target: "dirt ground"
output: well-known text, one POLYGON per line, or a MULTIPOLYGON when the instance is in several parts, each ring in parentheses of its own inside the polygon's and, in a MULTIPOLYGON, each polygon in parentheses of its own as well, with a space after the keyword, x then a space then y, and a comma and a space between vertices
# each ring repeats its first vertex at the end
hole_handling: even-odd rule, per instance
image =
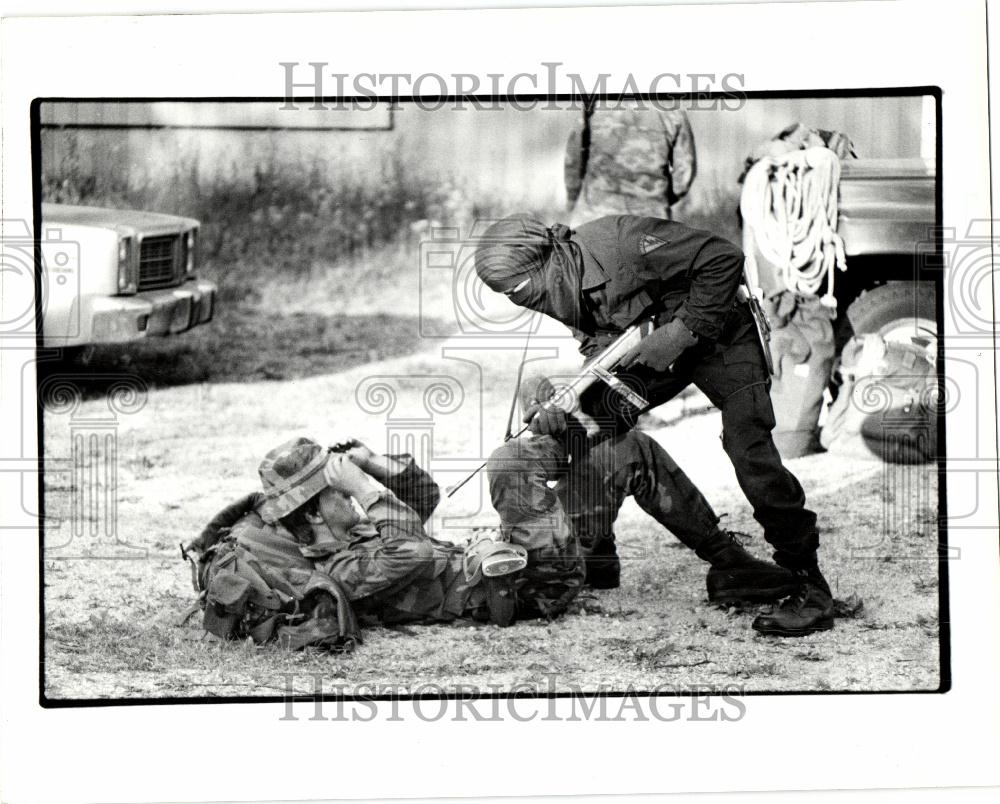
MULTIPOLYGON (((508 629, 468 624, 368 630, 358 651, 345 657, 218 642, 203 635, 197 616, 182 628, 173 623, 193 599, 189 569, 180 559, 177 544, 192 537, 221 505, 257 487, 256 467, 264 452, 292 435, 307 434, 326 444, 356 436, 377 448, 404 446, 423 455, 442 487, 452 484, 501 438, 519 353, 509 347, 474 362, 468 352, 442 354, 443 341, 418 338, 415 309, 390 293, 391 313, 366 309, 345 324, 328 324, 322 337, 367 343, 389 329, 389 347, 358 348, 335 362, 309 338, 310 315, 332 311, 288 304, 278 331, 221 348, 218 331, 150 349, 163 356, 155 375, 121 352, 105 351, 82 372, 144 375, 149 390, 109 408, 107 391, 114 382, 90 380, 78 402, 54 396, 45 415, 47 529, 44 566, 45 694, 54 699, 202 696, 275 696, 288 689, 312 693, 315 673, 329 685, 395 684, 408 693, 428 684, 506 689, 518 683, 560 691, 705 687, 793 691, 935 690, 940 685, 937 478, 933 466, 887 467, 871 459, 823 454, 790 461, 822 523, 822 564, 837 598, 864 603, 832 631, 790 641, 760 637, 749 626, 757 610, 718 609, 706 602, 705 565, 628 501, 616 528, 624 566, 621 589, 583 594, 568 615, 553 623, 522 621, 508 629), (388 412, 371 389, 383 383, 396 389, 396 405, 388 412), (72 491, 84 484, 87 512, 74 511, 72 491), (177 368, 178 354, 200 361, 198 373, 177 368), (276 367, 272 373, 240 371, 248 362, 276 367), (436 394, 439 413, 428 421, 424 403, 436 394), (453 379, 452 391, 428 390, 443 376, 453 379), (291 348, 297 356, 291 369, 276 356, 291 348), (70 461, 73 442, 83 447, 79 464, 70 461)), ((769 553, 719 443, 720 417, 695 394, 658 411, 667 425, 651 433, 692 476, 731 529, 752 533, 751 550, 764 557, 769 553)), ((447 502, 432 521, 436 536, 460 539, 472 526, 496 523, 479 480, 447 502)))

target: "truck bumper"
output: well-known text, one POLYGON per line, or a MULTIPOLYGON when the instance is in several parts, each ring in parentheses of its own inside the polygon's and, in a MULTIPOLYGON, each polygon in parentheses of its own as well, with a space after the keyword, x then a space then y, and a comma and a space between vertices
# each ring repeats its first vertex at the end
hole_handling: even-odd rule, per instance
POLYGON ((80 338, 71 338, 58 345, 73 345, 77 343, 118 343, 135 341, 150 337, 174 335, 210 321, 214 313, 214 302, 217 288, 214 283, 202 280, 192 280, 179 287, 157 291, 143 292, 133 296, 94 297, 83 305, 80 338))

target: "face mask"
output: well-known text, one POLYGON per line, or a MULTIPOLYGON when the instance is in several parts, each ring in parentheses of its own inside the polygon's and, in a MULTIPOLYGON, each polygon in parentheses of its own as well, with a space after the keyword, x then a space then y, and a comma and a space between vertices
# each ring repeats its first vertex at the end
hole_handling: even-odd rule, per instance
POLYGON ((555 247, 541 269, 523 277, 504 294, 513 302, 520 306, 542 313, 570 326, 576 326, 579 319, 580 303, 581 271, 573 244, 568 241, 562 241, 555 247))

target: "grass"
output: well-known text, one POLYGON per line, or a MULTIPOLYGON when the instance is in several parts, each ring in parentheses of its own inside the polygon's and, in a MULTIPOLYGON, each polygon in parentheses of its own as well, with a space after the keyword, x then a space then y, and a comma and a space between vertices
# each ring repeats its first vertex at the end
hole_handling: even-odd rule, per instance
POLYGON ((455 330, 451 278, 440 271, 419 273, 420 242, 436 227, 451 227, 468 234, 475 220, 500 216, 514 209, 531 209, 531 204, 470 197, 459 181, 424 176, 398 154, 383 153, 366 164, 364 173, 332 175, 319 159, 295 162, 260 160, 248 182, 220 169, 206 176, 194 151, 181 149, 165 177, 152 174, 146 163, 123 162, 123 170, 93 174, 82 166, 76 134, 60 131, 65 143, 59 163, 43 165, 43 201, 153 210, 200 219, 199 276, 218 283, 214 321, 179 337, 157 338, 126 345, 102 345, 87 350, 83 367, 77 354, 47 358, 40 365, 41 377, 72 374, 85 399, 100 396, 122 375, 137 376, 150 388, 213 382, 248 382, 294 380, 412 353, 429 345, 421 334, 431 330, 439 337, 455 330), (414 297, 414 276, 419 276, 419 299, 414 297))
POLYGON ((462 181, 449 177, 428 176, 420 171, 420 159, 381 149, 357 169, 334 171, 320 157, 279 160, 274 154, 257 160, 251 178, 220 166, 208 173, 200 163, 197 150, 180 145, 165 175, 159 165, 156 172, 145 162, 121 161, 119 170, 95 173, 81 162, 79 136, 70 130, 48 135, 61 137, 60 161, 42 166, 42 197, 48 202, 149 210, 193 217, 201 222, 199 252, 205 275, 223 285, 223 302, 259 293, 260 280, 268 281, 307 278, 337 262, 366 262, 386 244, 414 245, 431 226, 452 226, 467 231, 472 221, 510 212, 510 199, 472 197, 462 181))
MULTIPOLYGON (((761 607, 715 609, 705 601, 704 565, 628 502, 616 525, 624 559, 622 589, 584 594, 565 618, 553 624, 528 620, 503 631, 490 625, 410 626, 404 629, 368 629, 357 653, 343 657, 218 641, 203 635, 196 618, 182 628, 173 623, 193 598, 188 569, 178 557, 176 543, 194 533, 221 504, 256 486, 255 468, 263 451, 293 432, 310 433, 321 440, 354 433, 376 446, 387 437, 384 422, 344 402, 369 372, 406 378, 402 404, 419 392, 419 376, 447 369, 472 390, 475 370, 421 353, 322 376, 267 384, 241 383, 158 389, 147 407, 118 428, 118 535, 142 552, 115 560, 95 556, 130 552, 85 535, 58 550, 70 522, 53 521, 46 561, 46 690, 58 698, 260 695, 280 695, 292 673, 294 689, 308 695, 316 677, 348 684, 401 684, 408 691, 430 682, 446 686, 526 683, 545 689, 553 672, 560 688, 739 687, 758 690, 836 690, 933 689, 939 681, 935 525, 916 520, 889 541, 876 540, 883 514, 879 491, 887 484, 880 465, 822 454, 792 463, 822 518, 824 567, 837 597, 861 596, 865 609, 859 618, 839 620, 836 631, 788 641, 760 638, 748 626, 761 607)), ((727 518, 727 526, 757 534, 752 550, 767 553, 718 446, 707 449, 718 430, 718 413, 683 419, 655 433, 727 518)), ((481 367, 485 374, 461 426, 436 428, 432 468, 442 486, 460 473, 447 459, 477 453, 470 441, 483 432, 501 432, 506 403, 505 382, 517 363, 513 353, 481 367), (484 419, 472 422, 470 412, 481 405, 484 419)), ((432 523, 438 536, 456 537, 493 518, 473 484, 442 512, 457 519, 449 530, 439 518, 432 523)), ((50 459, 65 458, 69 424, 53 416, 47 421, 46 448, 50 459)), ((935 473, 924 467, 898 467, 912 473, 909 484, 891 483, 917 498, 934 493, 935 473)), ((47 510, 65 517, 73 483, 47 477, 47 510)), ((104 404, 97 399, 84 402, 83 413, 104 404)))
MULTIPOLYGON (((425 684, 548 684, 551 672, 564 689, 738 686, 756 690, 931 689, 938 685, 936 515, 924 502, 934 498, 936 475, 922 466, 891 469, 915 473, 907 484, 884 482, 882 465, 831 455, 810 456, 792 463, 823 523, 823 565, 838 598, 856 594, 865 601, 861 617, 839 621, 836 631, 787 642, 759 637, 748 627, 758 608, 713 608, 705 600, 704 565, 628 502, 615 526, 624 562, 622 589, 584 594, 566 617, 553 624, 530 620, 507 629, 467 624, 368 630, 359 652, 345 657, 213 641, 194 620, 181 628, 174 621, 193 599, 188 571, 175 545, 194 534, 221 505, 257 486, 256 465, 266 450, 295 433, 330 442, 354 435, 383 450, 391 433, 431 437, 432 470, 443 487, 453 482, 492 445, 490 434, 502 434, 519 352, 500 350, 474 364, 442 355, 441 340, 421 338, 421 324, 430 323, 439 335, 454 331, 451 278, 437 274, 415 292, 419 239, 434 222, 466 227, 471 220, 515 207, 471 202, 456 184, 430 182, 391 160, 376 166, 383 186, 333 180, 306 164, 287 170, 264 164, 249 185, 220 175, 205 181, 196 163, 179 161, 170 187, 158 190, 141 172, 96 178, 84 176, 69 154, 66 164, 45 172, 46 200, 155 208, 201 218, 206 275, 221 285, 215 321, 180 337, 94 351, 87 366, 51 361, 42 371, 74 374, 84 393, 78 416, 106 417, 108 381, 94 375, 137 374, 150 389, 145 407, 115 421, 111 444, 116 451, 115 534, 73 536, 72 503, 84 480, 68 468, 75 420, 52 411, 45 416, 47 546, 45 559, 46 693, 53 698, 278 695, 292 673, 297 692, 312 693, 315 675, 352 684, 400 684, 408 691, 425 684), (445 374, 466 393, 460 410, 419 426, 425 378, 445 374), (373 375, 392 378, 399 388, 398 425, 354 404, 359 387, 373 375), (897 533, 882 534, 885 488, 899 488, 893 511, 918 511, 897 533)), ((699 407, 700 415, 675 418, 656 435, 735 529, 758 533, 753 550, 767 553, 718 442, 719 413, 699 407)), ((496 524, 482 487, 472 482, 433 522, 435 535, 459 538, 475 526, 496 524)), ((701 208, 681 207, 676 218, 738 240, 733 198, 721 196, 701 208)), ((110 444, 98 444, 90 459, 99 467, 110 444)), ((102 514, 100 495, 84 526, 102 514)))

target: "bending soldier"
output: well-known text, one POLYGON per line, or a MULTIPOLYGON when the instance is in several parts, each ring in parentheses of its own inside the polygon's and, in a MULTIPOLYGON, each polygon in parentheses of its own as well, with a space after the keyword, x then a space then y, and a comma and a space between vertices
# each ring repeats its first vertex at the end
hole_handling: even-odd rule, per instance
MULTIPOLYGON (((504 293, 516 304, 549 315, 570 327, 580 342, 584 357, 596 353, 631 324, 654 315, 658 326, 642 343, 628 369, 628 381, 655 406, 667 401, 693 382, 722 412, 724 449, 734 466, 739 483, 774 550, 775 563, 796 573, 799 589, 773 614, 757 616, 752 627, 764 633, 793 637, 833 627, 832 593, 818 566, 818 533, 815 514, 806 508, 802 486, 783 465, 770 435, 775 423, 769 395, 770 379, 749 306, 736 300, 743 269, 743 254, 725 239, 662 219, 626 215, 602 217, 573 230, 558 224, 550 228, 523 215, 496 222, 485 234, 476 252, 476 272, 491 289, 504 293)), ((552 433, 567 429, 565 413, 531 409, 533 430, 552 433)), ((630 430, 641 411, 624 405, 612 413, 615 431, 630 430)), ((587 414, 598 400, 583 397, 580 405, 587 414)))

